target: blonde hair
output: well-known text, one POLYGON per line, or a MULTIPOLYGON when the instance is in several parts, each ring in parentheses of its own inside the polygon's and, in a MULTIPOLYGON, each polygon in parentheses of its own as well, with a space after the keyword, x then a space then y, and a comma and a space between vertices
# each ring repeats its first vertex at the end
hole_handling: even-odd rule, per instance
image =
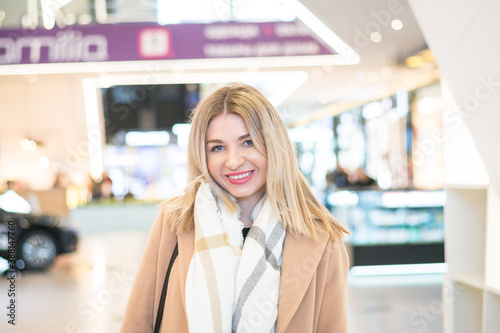
POLYGON ((276 110, 264 96, 256 89, 250 86, 242 84, 235 84, 228 87, 220 88, 200 102, 191 116, 191 128, 188 151, 188 184, 183 194, 164 203, 163 207, 167 212, 173 230, 179 234, 188 230, 194 223, 194 203, 197 191, 201 182, 206 181, 217 196, 231 212, 238 209, 237 205, 226 191, 215 182, 209 173, 206 161, 206 134, 209 123, 212 119, 221 114, 232 114, 239 115, 244 121, 249 131, 250 136, 256 147, 267 159, 267 168, 266 191, 272 207, 279 213, 281 224, 295 236, 302 235, 316 240, 317 229, 321 223, 324 229, 329 233, 331 239, 341 238, 344 233, 349 233, 345 226, 335 218, 331 214, 324 206, 317 201, 299 168, 294 148, 290 140, 285 126, 276 110))

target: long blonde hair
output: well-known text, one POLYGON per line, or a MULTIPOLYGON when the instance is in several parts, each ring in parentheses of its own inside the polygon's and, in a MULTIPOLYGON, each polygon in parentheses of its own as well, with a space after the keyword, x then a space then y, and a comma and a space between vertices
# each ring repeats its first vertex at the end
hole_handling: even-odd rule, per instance
POLYGON ((220 88, 200 102, 191 116, 191 128, 188 151, 188 182, 183 195, 166 201, 163 206, 166 211, 173 230, 179 234, 188 230, 194 223, 194 203, 197 191, 201 182, 206 181, 217 196, 231 212, 238 209, 237 205, 226 191, 215 182, 209 173, 206 161, 206 134, 209 123, 215 117, 221 114, 235 114, 241 116, 249 131, 250 136, 256 147, 267 159, 267 170, 266 191, 272 207, 279 213, 281 224, 295 236, 302 235, 316 240, 317 229, 321 223, 324 229, 329 233, 331 239, 341 238, 344 233, 349 233, 343 224, 333 217, 327 209, 317 201, 299 168, 294 148, 290 140, 285 126, 276 110, 264 96, 256 89, 250 86, 242 84, 235 84, 228 87, 220 88))

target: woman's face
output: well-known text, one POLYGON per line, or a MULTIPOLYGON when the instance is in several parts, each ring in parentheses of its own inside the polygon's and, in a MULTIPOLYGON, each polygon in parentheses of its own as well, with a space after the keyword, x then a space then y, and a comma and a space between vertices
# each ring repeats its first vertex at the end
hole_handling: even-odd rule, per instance
POLYGON ((246 125, 240 116, 233 114, 223 114, 213 118, 209 124, 206 136, 206 146, 208 170, 210 174, 216 182, 228 192, 240 201, 249 201, 255 204, 261 199, 264 193, 267 173, 267 158, 258 151, 253 143, 246 125))

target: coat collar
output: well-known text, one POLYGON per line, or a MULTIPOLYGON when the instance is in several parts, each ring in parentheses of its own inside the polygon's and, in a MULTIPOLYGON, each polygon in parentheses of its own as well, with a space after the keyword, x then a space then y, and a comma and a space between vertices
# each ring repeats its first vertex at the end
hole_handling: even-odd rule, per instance
POLYGON ((298 308, 306 292, 315 273, 324 251, 329 238, 329 233, 321 229, 317 233, 319 239, 315 242, 310 239, 303 236, 295 236, 287 232, 284 244, 282 268, 281 281, 280 285, 278 314, 276 332, 284 332, 298 308))

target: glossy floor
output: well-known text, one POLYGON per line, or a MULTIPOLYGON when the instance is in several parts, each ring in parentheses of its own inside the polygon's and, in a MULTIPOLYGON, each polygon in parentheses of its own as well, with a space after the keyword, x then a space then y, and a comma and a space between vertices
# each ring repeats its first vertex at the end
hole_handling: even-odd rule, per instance
MULTIPOLYGON (((78 253, 59 257, 54 265, 49 271, 41 273, 24 273, 15 280, 16 302, 16 313, 15 326, 8 324, 7 311, 9 282, 4 275, 0 281, 0 332, 45 333, 85 333, 118 332, 121 324, 123 312, 128 295, 147 237, 147 231, 128 232, 90 233, 82 235, 78 253)), ((441 275, 425 275, 421 276, 350 277, 349 286, 349 333, 437 333, 442 331, 441 275)))

